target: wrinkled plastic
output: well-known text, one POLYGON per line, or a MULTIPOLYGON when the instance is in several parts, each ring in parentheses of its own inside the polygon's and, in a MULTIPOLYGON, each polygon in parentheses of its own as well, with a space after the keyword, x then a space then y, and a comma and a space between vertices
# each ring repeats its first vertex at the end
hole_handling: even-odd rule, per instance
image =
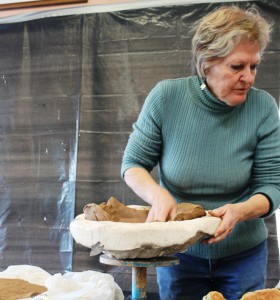
MULTIPOLYGON (((15 264, 36 265, 52 273, 74 270, 101 269, 112 273, 125 290, 129 290, 131 277, 130 270, 105 266, 90 256, 88 249, 75 245, 77 251, 73 251, 73 243, 69 228, 69 224, 76 214, 81 213, 84 204, 97 200, 105 201, 111 196, 115 196, 126 204, 135 204, 136 196, 120 181, 120 169, 121 159, 131 126, 137 117, 146 95, 157 82, 163 79, 181 77, 191 75, 191 43, 193 23, 221 3, 206 3, 177 6, 169 6, 101 13, 91 13, 63 16, 54 13, 53 17, 8 24, 0 24, 0 270, 15 264)), ((279 22, 280 4, 278 0, 264 0, 237 3, 244 6, 254 5, 275 22, 272 41, 264 55, 264 60, 259 67, 255 85, 270 92, 279 104, 279 86, 280 78, 279 67, 280 55, 279 22)), ((272 281, 279 277, 277 237, 274 219, 267 220, 269 232, 269 277, 272 281)), ((156 280, 153 272, 149 280, 150 284, 156 280)), ((157 289, 150 286, 149 291, 157 289)))
POLYGON ((88 300, 123 300, 124 298, 122 291, 114 281, 113 277, 109 274, 104 274, 99 272, 93 271, 85 271, 81 272, 70 272, 63 275, 61 274, 56 274, 52 276, 46 280, 45 285, 49 291, 45 293, 48 300, 58 300, 56 299, 65 300, 81 300, 79 299, 88 300))
MULTIPOLYGON (((70 60, 68 50, 56 43, 49 34, 56 28, 55 21, 48 28, 44 22, 35 22, 15 24, 0 26, 0 117, 0 266, 2 270, 10 265, 17 264, 29 264, 45 268, 52 272, 71 270, 72 266, 73 243, 68 228, 70 221, 74 218, 77 159, 78 131, 80 94, 80 65, 75 63, 79 60, 80 51, 75 57, 74 49, 70 60), (70 73, 69 66, 74 64, 70 73), (72 87, 67 87, 70 81, 72 87), (37 38, 40 31, 40 39, 37 38)), ((61 36, 67 35, 69 31, 63 30, 61 36)))
POLYGON ((59 273, 52 275, 38 267, 26 265, 20 265, 16 266, 11 266, 2 272, 0 272, 0 278, 21 279, 31 283, 44 286, 47 288, 47 292, 32 298, 25 298, 25 300, 59 300, 123 300, 124 296, 119 286, 115 282, 112 276, 108 274, 104 274, 96 271, 70 272, 63 274, 59 273))
POLYGON ((277 0, 259 0, 258 3, 258 4, 260 7, 264 7, 266 10, 269 6, 270 7, 274 9, 278 9, 279 11, 280 7, 280 2, 277 0))
POLYGON ((25 265, 12 265, 5 269, 4 271, 0 272, 0 278, 15 279, 19 279, 27 281, 33 284, 41 285, 44 286, 47 279, 51 277, 51 274, 41 268, 35 266, 25 265))

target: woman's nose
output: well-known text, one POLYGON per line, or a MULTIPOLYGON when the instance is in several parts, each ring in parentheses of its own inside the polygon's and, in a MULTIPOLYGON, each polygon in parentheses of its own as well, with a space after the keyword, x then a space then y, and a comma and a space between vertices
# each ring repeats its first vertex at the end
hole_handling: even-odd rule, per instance
POLYGON ((254 82, 256 74, 256 71, 251 69, 252 68, 245 68, 242 73, 241 77, 240 78, 241 80, 251 84, 254 82))

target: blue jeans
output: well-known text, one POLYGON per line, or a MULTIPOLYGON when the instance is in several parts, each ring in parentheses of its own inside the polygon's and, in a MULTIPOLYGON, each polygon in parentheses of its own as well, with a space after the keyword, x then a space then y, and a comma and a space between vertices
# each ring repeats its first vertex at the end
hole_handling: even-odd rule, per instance
POLYGON ((204 259, 197 257, 191 256, 185 253, 181 253, 174 255, 181 260, 179 265, 166 267, 157 267, 157 281, 159 286, 160 300, 200 300, 211 291, 218 291, 222 293, 227 300, 237 300, 246 292, 264 288, 266 277, 267 255, 267 242, 265 241, 258 245, 248 250, 234 255, 218 259, 204 259))

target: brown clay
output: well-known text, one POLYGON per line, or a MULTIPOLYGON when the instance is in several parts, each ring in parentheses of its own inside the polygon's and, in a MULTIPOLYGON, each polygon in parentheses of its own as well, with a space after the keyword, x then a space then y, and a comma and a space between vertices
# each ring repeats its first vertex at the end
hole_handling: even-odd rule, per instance
POLYGON ((0 300, 13 300, 32 297, 41 294, 46 291, 48 291, 46 287, 30 283, 24 280, 18 279, 12 279, 0 278, 0 300))
MULTIPOLYGON (((139 209, 131 208, 125 205, 118 201, 115 197, 111 197, 107 202, 103 202, 98 205, 94 203, 90 203, 86 205, 83 209, 84 214, 86 220, 103 221, 124 222, 133 223, 143 223, 145 222, 149 212, 149 210, 145 209, 139 209)), ((188 220, 204 216, 207 214, 202 206, 189 203, 181 203, 177 205, 177 214, 169 221, 175 221, 188 220)))
MULTIPOLYGON (((271 288, 273 289, 267 289, 259 290, 252 292, 248 292, 244 294, 240 300, 280 300, 280 290, 275 288, 271 288)), ((212 291, 205 296, 204 295, 203 300, 225 300, 225 299, 222 294, 216 291, 212 291)))
POLYGON ((87 204, 84 208, 83 211, 85 215, 85 218, 89 220, 100 221, 126 222, 133 223, 144 223, 147 217, 149 210, 137 210, 133 208, 130 208, 121 203, 115 198, 111 197, 107 202, 103 202, 98 205, 94 203, 87 204))
POLYGON ((209 292, 206 296, 204 296, 202 300, 226 300, 220 292, 214 291, 209 292))
POLYGON ((194 204, 188 203, 179 203, 178 205, 177 203, 177 208, 176 215, 170 220, 172 221, 176 221, 189 220, 201 217, 206 215, 206 212, 202 206, 194 204))
POLYGON ((271 289, 266 289, 260 290, 253 292, 249 292, 243 295, 244 296, 240 299, 243 300, 280 300, 280 290, 275 288, 271 289))

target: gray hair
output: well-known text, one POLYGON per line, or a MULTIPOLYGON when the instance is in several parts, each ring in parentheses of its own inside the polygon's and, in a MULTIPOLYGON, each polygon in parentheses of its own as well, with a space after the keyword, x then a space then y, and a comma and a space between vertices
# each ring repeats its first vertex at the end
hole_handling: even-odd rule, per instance
POLYGON ((233 50, 236 45, 242 41, 254 42, 258 44, 261 54, 270 41, 270 34, 272 27, 260 14, 255 7, 244 10, 236 6, 223 6, 203 17, 195 26, 195 34, 192 41, 193 59, 194 68, 199 76, 203 78, 206 77, 205 71, 212 65, 214 65, 218 58, 226 57, 233 50))

